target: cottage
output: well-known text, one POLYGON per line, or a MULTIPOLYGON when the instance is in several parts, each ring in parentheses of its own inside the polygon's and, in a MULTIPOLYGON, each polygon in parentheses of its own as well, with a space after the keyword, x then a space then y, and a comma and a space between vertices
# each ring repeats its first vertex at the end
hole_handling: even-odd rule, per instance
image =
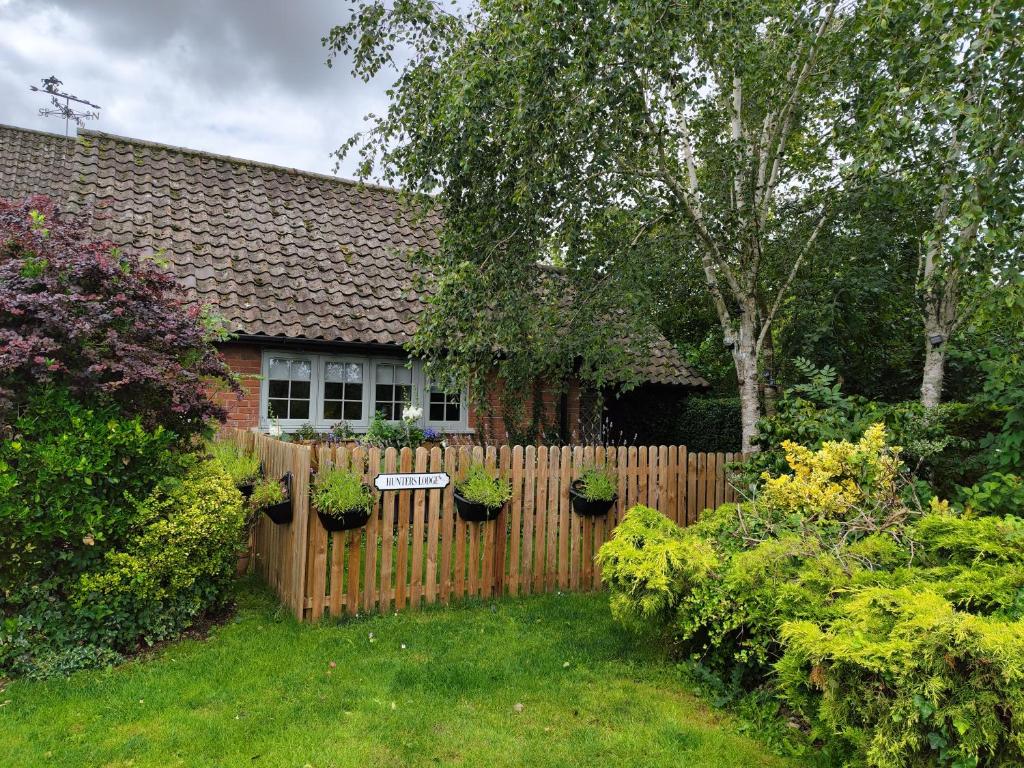
MULTIPOLYGON (((437 248, 438 218, 417 219, 401 203, 395 190, 256 162, 85 130, 74 138, 0 125, 0 197, 15 198, 38 192, 56 198, 70 211, 88 211, 95 236, 163 257, 191 295, 221 314, 236 337, 222 351, 243 382, 243 396, 222 395, 232 427, 267 429, 275 420, 286 432, 307 423, 324 431, 344 420, 356 433, 365 429, 376 411, 390 420, 400 419, 404 402, 422 403, 422 427, 466 437, 480 431, 493 440, 507 435, 497 398, 488 392, 489 413, 476 413, 465 390, 452 391, 429 380, 420 365, 403 351, 426 305, 418 287, 422 273, 407 257, 412 250, 437 248)), ((573 382, 568 388, 540 387, 543 415, 566 441, 579 434, 582 419, 594 416, 595 395, 573 382)), ((708 384, 661 338, 639 364, 644 381, 653 391, 701 389, 708 384)))

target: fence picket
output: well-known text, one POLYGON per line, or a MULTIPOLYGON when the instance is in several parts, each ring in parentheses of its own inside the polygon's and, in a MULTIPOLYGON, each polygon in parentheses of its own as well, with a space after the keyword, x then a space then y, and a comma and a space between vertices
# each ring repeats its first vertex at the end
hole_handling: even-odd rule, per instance
POLYGON ((519 594, 519 585, 521 562, 521 544, 525 543, 522 528, 523 494, 523 446, 514 446, 511 453, 511 474, 513 494, 511 501, 511 518, 509 540, 509 562, 508 593, 514 596, 519 594))
MULTIPOLYGON (((510 498, 508 503, 504 505, 493 528, 492 538, 494 542, 493 557, 488 559, 494 564, 492 569, 494 585, 492 594, 500 597, 504 594, 506 579, 506 574, 508 551, 508 541, 507 530, 511 523, 513 500, 510 498)), ((498 453, 498 466, 500 475, 512 485, 511 449, 506 445, 502 445, 498 453)))
POLYGON ((537 460, 536 447, 531 445, 526 447, 524 452, 523 503, 523 525, 521 562, 520 589, 523 594, 531 594, 533 590, 532 578, 533 574, 534 539, 534 504, 535 500, 537 460))
MULTIPOLYGON (((393 579, 395 514, 397 502, 397 494, 391 493, 383 493, 381 504, 382 513, 381 522, 381 566, 379 600, 380 610, 387 613, 391 610, 394 594, 393 579)), ((385 450, 385 473, 394 473, 398 465, 398 453, 395 448, 390 447, 385 450)))
POLYGON ((535 539, 533 569, 533 584, 532 591, 540 593, 544 590, 546 564, 546 533, 548 476, 550 467, 549 451, 546 446, 539 446, 537 450, 536 500, 534 516, 535 524, 535 539))
POLYGON ((549 452, 548 495, 547 516, 547 546, 545 569, 545 583, 544 587, 546 591, 554 591, 557 583, 558 573, 558 546, 560 493, 559 489, 562 452, 559 448, 553 447, 549 452))
MULTIPOLYGON (((435 603, 437 594, 438 562, 438 537, 440 529, 440 514, 442 491, 438 489, 433 489, 429 491, 427 502, 427 533, 424 600, 428 604, 435 603)), ((429 472, 434 473, 442 471, 442 456, 440 447, 434 447, 430 450, 429 459, 429 472)))
MULTIPOLYGON (((462 599, 465 595, 466 562, 467 524, 455 512, 454 516, 455 522, 454 530, 455 540, 455 571, 454 594, 456 599, 462 599)), ((471 462, 469 450, 465 448, 461 448, 458 453, 458 464, 457 475, 459 479, 463 478, 471 462)))

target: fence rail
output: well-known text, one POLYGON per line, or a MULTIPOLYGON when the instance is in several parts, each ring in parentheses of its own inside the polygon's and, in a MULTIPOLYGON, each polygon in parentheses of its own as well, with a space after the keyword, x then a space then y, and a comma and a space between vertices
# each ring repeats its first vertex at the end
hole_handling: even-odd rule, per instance
POLYGON ((560 591, 587 591, 600 588, 600 573, 593 556, 628 508, 640 503, 655 508, 682 526, 695 522, 699 511, 735 499, 735 492, 727 481, 725 467, 741 454, 689 452, 684 446, 581 447, 511 446, 388 449, 298 445, 247 432, 226 429, 222 435, 259 454, 269 478, 292 472, 292 523, 278 526, 262 515, 255 528, 255 569, 300 620, 317 621, 325 616, 416 609, 421 605, 464 598, 560 591), (369 485, 380 472, 446 472, 457 481, 474 461, 482 461, 510 479, 514 493, 496 521, 466 524, 455 513, 452 484, 445 489, 385 491, 364 529, 332 533, 325 531, 309 501, 310 470, 332 465, 360 471, 369 485), (569 493, 570 482, 589 466, 607 466, 618 479, 618 500, 606 517, 584 518, 571 512, 569 493))

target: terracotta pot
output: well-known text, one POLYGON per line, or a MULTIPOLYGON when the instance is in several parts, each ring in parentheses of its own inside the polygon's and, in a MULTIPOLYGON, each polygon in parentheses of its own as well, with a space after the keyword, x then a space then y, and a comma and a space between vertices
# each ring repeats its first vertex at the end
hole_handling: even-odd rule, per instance
POLYGON ((248 571, 251 558, 251 549, 247 549, 237 552, 236 576, 241 577, 245 576, 248 571))

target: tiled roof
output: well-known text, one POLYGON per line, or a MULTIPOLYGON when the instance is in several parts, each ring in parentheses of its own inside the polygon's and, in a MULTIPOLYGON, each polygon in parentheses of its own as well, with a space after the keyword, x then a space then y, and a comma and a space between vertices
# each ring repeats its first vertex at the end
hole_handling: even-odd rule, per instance
MULTIPOLYGON (((401 346, 410 340, 424 306, 423 293, 416 288, 424 274, 407 258, 413 250, 437 248, 438 216, 417 217, 395 190, 223 156, 81 129, 78 140, 0 125, 0 197, 19 197, 38 191, 64 201, 71 211, 92 208, 91 225, 98 237, 164 256, 186 289, 199 301, 212 305, 234 331, 248 335, 401 346)), ((646 381, 706 387, 706 382, 686 366, 673 346, 662 339, 641 364, 646 381)))

